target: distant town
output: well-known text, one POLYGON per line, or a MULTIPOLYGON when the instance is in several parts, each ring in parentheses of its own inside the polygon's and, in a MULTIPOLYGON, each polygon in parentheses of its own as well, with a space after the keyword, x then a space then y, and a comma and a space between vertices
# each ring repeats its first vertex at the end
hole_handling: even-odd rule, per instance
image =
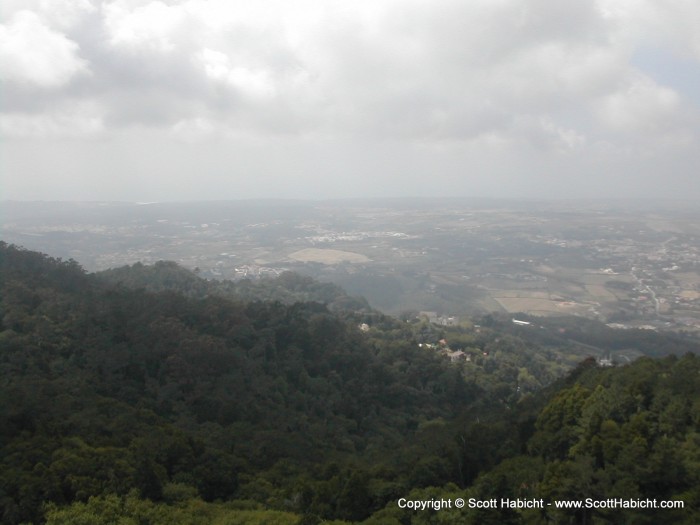
POLYGON ((438 324, 458 323, 461 316, 493 311, 543 316, 572 315, 601 320, 615 327, 700 331, 700 212, 689 207, 582 203, 463 202, 430 200, 422 201, 355 202, 255 201, 201 203, 3 203, 2 240, 59 257, 74 259, 92 272, 139 262, 147 264, 170 259, 208 279, 258 279, 293 271, 341 285, 351 294, 366 296, 372 305, 391 314, 426 312, 438 324))

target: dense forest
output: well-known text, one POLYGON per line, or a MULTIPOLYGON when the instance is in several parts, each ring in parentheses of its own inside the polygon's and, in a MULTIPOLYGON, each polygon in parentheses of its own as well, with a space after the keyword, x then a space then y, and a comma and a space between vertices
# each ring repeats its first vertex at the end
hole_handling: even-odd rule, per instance
POLYGON ((437 327, 425 321, 393 319, 370 309, 362 299, 348 297, 339 288, 290 274, 266 283, 210 283, 170 262, 87 275, 75 261, 63 261, 2 243, 0 249, 0 517, 1 523, 96 524, 270 524, 363 523, 379 525, 458 523, 696 523, 700 521, 700 365, 696 341, 657 334, 604 334, 571 326, 527 332, 491 315, 459 327, 437 327), (397 499, 423 500, 455 498, 542 498, 548 501, 618 498, 650 498, 683 501, 684 509, 474 509, 412 510, 398 507, 397 499), (593 358, 584 359, 580 342, 598 347, 635 345, 645 356, 626 366, 600 367, 593 358), (455 363, 440 351, 440 345, 464 352, 465 360, 455 363), (570 370, 571 355, 581 362, 570 370))
POLYGON ((287 304, 312 301, 324 303, 331 311, 369 311, 370 307, 363 297, 350 297, 342 288, 330 283, 321 283, 309 277, 292 272, 284 272, 277 278, 265 278, 257 280, 244 279, 237 281, 223 280, 205 280, 197 276, 198 271, 192 272, 170 261, 160 261, 151 266, 138 263, 131 265, 99 272, 99 278, 105 282, 122 285, 129 288, 154 292, 173 291, 191 298, 204 298, 208 296, 216 296, 243 301, 277 301, 287 304))

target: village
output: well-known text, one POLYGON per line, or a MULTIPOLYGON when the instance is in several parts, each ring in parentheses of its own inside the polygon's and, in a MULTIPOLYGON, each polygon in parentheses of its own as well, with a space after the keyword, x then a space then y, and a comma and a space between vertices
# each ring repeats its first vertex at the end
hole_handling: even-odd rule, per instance
POLYGON ((38 203, 8 203, 2 234, 5 241, 77 261, 91 272, 135 263, 152 264, 163 259, 173 261, 207 279, 271 279, 289 270, 342 286, 349 294, 365 296, 373 306, 396 316, 405 311, 430 312, 431 322, 448 325, 460 316, 492 311, 548 316, 574 315, 603 321, 619 328, 700 331, 700 217, 688 209, 626 210, 574 207, 565 210, 554 205, 485 207, 476 203, 434 202, 429 200, 409 205, 382 202, 331 204, 320 202, 293 203, 286 207, 273 204, 214 203, 204 206, 198 204, 60 203, 34 210, 38 203))

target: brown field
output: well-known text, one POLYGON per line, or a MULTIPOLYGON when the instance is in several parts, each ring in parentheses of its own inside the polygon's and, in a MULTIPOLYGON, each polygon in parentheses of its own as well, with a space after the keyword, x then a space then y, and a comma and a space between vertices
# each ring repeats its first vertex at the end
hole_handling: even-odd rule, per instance
POLYGON ((579 281, 588 285, 603 285, 607 282, 613 280, 624 280, 617 277, 623 277, 618 275, 602 273, 590 273, 586 272, 580 276, 579 281))
POLYGON ((476 306, 486 311, 499 311, 504 309, 503 307, 497 300, 490 296, 488 296, 483 298, 476 303, 476 306))
POLYGON ((344 262, 357 263, 363 263, 370 262, 370 259, 364 255, 358 253, 338 250, 328 249, 307 248, 302 250, 297 251, 289 255, 291 259, 302 262, 316 262, 330 265, 344 262))
POLYGON ((663 218, 657 217, 651 217, 646 222, 647 227, 656 231, 662 231, 672 233, 686 233, 686 228, 684 224, 677 224, 669 220, 663 218))
POLYGON ((538 315, 561 315, 581 313, 587 311, 587 306, 579 303, 569 302, 561 302, 540 298, 512 297, 494 297, 494 300, 498 302, 505 311, 512 312, 523 312, 538 315))
POLYGON ((602 302, 611 302, 617 300, 617 296, 613 293, 608 290, 604 285, 597 284, 586 285, 586 289, 595 300, 602 302))
POLYGON ((691 272, 673 272, 673 279, 680 283, 684 287, 689 287, 700 284, 700 277, 697 273, 691 272))

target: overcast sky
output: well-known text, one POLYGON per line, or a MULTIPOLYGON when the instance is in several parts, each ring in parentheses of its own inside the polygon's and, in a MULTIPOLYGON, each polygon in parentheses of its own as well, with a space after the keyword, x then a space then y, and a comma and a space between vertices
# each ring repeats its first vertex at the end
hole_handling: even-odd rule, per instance
POLYGON ((413 196, 561 198, 590 197, 660 197, 700 200, 700 4, 699 0, 343 0, 247 0, 2 0, 0 34, 0 134, 1 199, 27 200, 114 200, 147 201, 254 198, 311 198, 413 196))

